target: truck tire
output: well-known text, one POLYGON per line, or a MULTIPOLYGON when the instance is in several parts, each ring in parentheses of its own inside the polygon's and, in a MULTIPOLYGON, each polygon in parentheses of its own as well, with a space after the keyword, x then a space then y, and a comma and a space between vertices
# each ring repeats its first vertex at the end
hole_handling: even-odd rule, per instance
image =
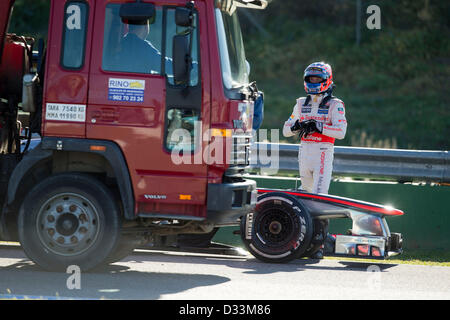
POLYGON ((271 192, 259 196, 255 211, 242 218, 240 227, 242 240, 249 252, 258 259, 264 262, 275 263, 284 263, 300 257, 309 248, 312 235, 312 220, 307 210, 298 199, 293 196, 280 192, 271 192))
POLYGON ((118 242, 118 244, 113 252, 109 256, 105 261, 104 264, 105 265, 120 261, 133 253, 134 249, 138 247, 143 244, 143 239, 140 238, 133 235, 122 235, 118 242))
POLYGON ((119 207, 111 191, 100 181, 88 175, 73 173, 64 173, 47 178, 34 187, 25 198, 19 211, 18 226, 19 240, 27 256, 44 269, 51 271, 65 271, 68 266, 75 265, 84 271, 89 270, 104 262, 111 253, 116 249, 120 235, 121 216, 119 207))

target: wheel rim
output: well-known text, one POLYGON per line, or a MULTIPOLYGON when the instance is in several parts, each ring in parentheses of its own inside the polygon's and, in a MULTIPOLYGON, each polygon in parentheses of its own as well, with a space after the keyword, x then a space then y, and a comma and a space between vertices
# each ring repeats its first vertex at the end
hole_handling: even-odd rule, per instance
POLYGON ((260 213, 260 221, 259 226, 257 233, 261 239, 267 246, 274 247, 278 247, 283 246, 287 244, 292 240, 294 229, 294 222, 292 218, 287 213, 282 210, 275 209, 271 209, 260 213))
POLYGON ((37 232, 41 241, 45 248, 54 253, 65 256, 71 256, 78 255, 86 251, 94 244, 99 232, 99 213, 93 204, 86 198, 78 194, 68 193, 63 193, 55 196, 46 201, 39 210, 37 221, 37 232))

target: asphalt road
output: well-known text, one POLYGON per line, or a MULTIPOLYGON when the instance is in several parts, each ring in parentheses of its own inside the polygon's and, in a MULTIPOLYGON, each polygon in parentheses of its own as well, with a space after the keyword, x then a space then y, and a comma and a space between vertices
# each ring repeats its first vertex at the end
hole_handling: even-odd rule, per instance
POLYGON ((326 259, 321 261, 299 260, 286 264, 266 264, 258 261, 251 256, 242 257, 160 251, 135 251, 134 255, 102 269, 80 274, 45 272, 28 259, 20 248, 0 248, 0 298, 40 299, 108 299, 217 300, 266 300, 350 299, 450 299, 450 267, 414 265, 377 264, 326 259))

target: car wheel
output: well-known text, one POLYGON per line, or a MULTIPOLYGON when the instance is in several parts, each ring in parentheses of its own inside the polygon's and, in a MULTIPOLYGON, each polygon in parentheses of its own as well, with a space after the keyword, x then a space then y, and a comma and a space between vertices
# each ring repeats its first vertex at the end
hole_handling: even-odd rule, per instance
POLYGON ((241 237, 247 249, 258 259, 265 262, 280 263, 290 261, 299 257, 309 248, 312 235, 312 222, 309 213, 299 200, 293 196, 279 192, 273 192, 260 195, 254 212, 249 214, 241 219, 241 237))

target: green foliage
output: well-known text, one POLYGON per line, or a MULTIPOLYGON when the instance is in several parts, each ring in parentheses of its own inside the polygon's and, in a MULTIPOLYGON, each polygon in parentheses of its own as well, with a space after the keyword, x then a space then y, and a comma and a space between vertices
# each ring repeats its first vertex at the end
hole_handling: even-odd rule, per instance
POLYGON ((37 38, 46 38, 47 34, 50 0, 16 0, 14 4, 12 15, 8 31, 10 33, 15 33, 20 35, 31 36, 37 38))
POLYGON ((310 62, 324 60, 332 65, 336 87, 334 94, 345 101, 349 125, 346 138, 336 144, 369 147, 375 147, 448 150, 450 140, 450 117, 448 91, 448 81, 450 77, 450 49, 448 16, 449 8, 448 1, 362 1, 361 44, 357 46, 355 40, 355 1, 308 1, 274 0, 263 13, 251 12, 268 33, 270 37, 265 37, 242 17, 247 56, 252 65, 251 77, 265 93, 265 116, 263 128, 280 128, 291 113, 296 98, 304 95, 302 75, 305 68, 310 62), (381 30, 368 30, 365 25, 368 15, 364 12, 369 4, 380 5, 382 21, 381 30))

